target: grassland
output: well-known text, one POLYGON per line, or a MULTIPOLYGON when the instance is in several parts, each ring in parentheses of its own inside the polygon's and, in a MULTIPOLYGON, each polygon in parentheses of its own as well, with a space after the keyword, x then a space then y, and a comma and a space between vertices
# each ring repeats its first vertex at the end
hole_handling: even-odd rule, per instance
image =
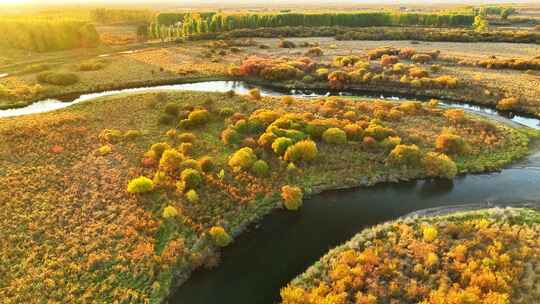
POLYGON ((0 268, 5 275, 0 280, 0 296, 5 303, 33 302, 46 296, 49 301, 80 303, 88 302, 155 303, 162 301, 173 286, 185 280, 193 269, 203 266, 211 267, 219 260, 217 248, 228 243, 228 235, 235 237, 249 224, 276 208, 294 208, 302 192, 307 195, 329 189, 370 185, 375 183, 433 176, 451 177, 457 173, 478 172, 496 169, 528 153, 529 137, 521 131, 458 112, 450 112, 418 103, 363 102, 332 98, 310 102, 292 99, 264 98, 218 94, 185 92, 129 95, 105 98, 76 105, 60 111, 0 120, 0 199, 3 203, 0 219, 0 237, 7 241, 0 251, 0 268), (293 143, 306 138, 316 146, 316 155, 277 152, 282 148, 268 146, 278 135, 293 143), (132 194, 126 191, 129 182, 141 175, 154 180, 151 193, 132 194), (201 178, 197 185, 177 182, 186 168, 194 169, 201 178), (179 153, 181 162, 175 163, 158 156, 156 143, 166 143, 168 154, 179 153), (238 152, 241 147, 252 149, 248 162, 258 159, 258 166, 249 167, 238 152), (205 119, 194 125, 196 111, 208 111, 205 119), (225 239, 216 238, 212 232, 225 230, 225 239), (449 135, 460 148, 439 143, 448 143, 449 135), (339 129, 324 135, 329 128, 339 129))
POLYGON ((532 303, 540 296, 537 288, 539 245, 535 240, 540 232, 540 212, 524 209, 491 209, 439 216, 401 219, 364 230, 345 244, 334 249, 281 291, 283 304, 309 303, 382 303, 532 303))

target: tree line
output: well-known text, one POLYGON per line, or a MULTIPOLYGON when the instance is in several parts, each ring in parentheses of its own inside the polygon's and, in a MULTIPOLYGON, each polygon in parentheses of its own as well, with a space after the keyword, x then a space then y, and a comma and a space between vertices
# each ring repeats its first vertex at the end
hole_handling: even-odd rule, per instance
POLYGON ((92 21, 102 24, 142 24, 151 22, 154 17, 154 13, 149 10, 127 9, 117 9, 100 8, 90 11, 90 17, 92 21))
POLYGON ((148 29, 152 38, 160 38, 164 40, 181 37, 188 37, 200 34, 223 32, 238 29, 269 27, 298 26, 307 26, 311 27, 324 26, 362 27, 377 26, 429 26, 440 27, 471 26, 474 21, 474 14, 436 14, 414 13, 374 12, 354 12, 352 13, 266 13, 262 14, 254 13, 212 13, 158 14, 148 29))
POLYGON ((29 19, 5 19, 0 21, 0 46, 40 52, 61 50, 84 47, 94 47, 98 45, 100 40, 99 35, 93 25, 84 21, 69 20, 29 19))

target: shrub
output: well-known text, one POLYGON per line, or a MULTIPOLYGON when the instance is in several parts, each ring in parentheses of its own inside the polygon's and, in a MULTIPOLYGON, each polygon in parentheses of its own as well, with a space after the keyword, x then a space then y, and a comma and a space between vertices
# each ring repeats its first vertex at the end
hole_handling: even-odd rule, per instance
POLYGON ((420 102, 414 101, 405 101, 399 105, 399 109, 404 112, 408 114, 413 114, 418 112, 422 110, 422 105, 420 102))
POLYGON ((76 74, 63 72, 56 72, 46 71, 38 74, 37 79, 40 83, 56 85, 65 86, 72 85, 79 82, 79 78, 76 74))
POLYGON ((181 181, 183 181, 185 186, 185 189, 192 189, 196 188, 200 185, 202 181, 202 177, 199 171, 196 170, 191 168, 187 168, 189 169, 184 169, 181 173, 181 181))
POLYGON ((350 77, 349 76, 346 72, 337 70, 339 71, 334 71, 329 74, 328 77, 329 84, 331 88, 336 89, 341 89, 345 87, 350 81, 350 77))
POLYGON ((142 176, 139 177, 134 179, 129 182, 127 189, 128 192, 133 194, 146 193, 152 191, 154 188, 154 184, 152 180, 146 177, 142 176))
POLYGON ((260 100, 262 96, 260 90, 258 88, 254 88, 254 89, 249 90, 248 94, 251 99, 256 100, 260 100))
POLYGON ((316 70, 315 75, 317 78, 322 79, 327 79, 330 72, 329 69, 325 68, 320 68, 316 70))
POLYGON ((272 143, 277 139, 277 136, 275 134, 268 132, 264 133, 259 137, 259 138, 257 142, 259 145, 259 146, 267 148, 271 148, 272 143))
POLYGON ((240 119, 234 124, 234 128, 237 132, 242 133, 248 133, 249 129, 249 127, 247 121, 244 119, 240 119))
POLYGON ((363 136, 363 130, 359 125, 355 124, 347 124, 349 125, 345 125, 343 129, 345 131, 348 140, 355 141, 361 140, 363 136))
POLYGON ((198 160, 199 167, 200 167, 202 171, 206 173, 211 172, 215 170, 215 164, 213 159, 209 156, 204 156, 198 160))
POLYGON ((192 126, 197 126, 206 124, 210 119, 210 115, 208 111, 204 109, 200 109, 202 110, 195 110, 189 113, 188 119, 192 126))
POLYGON ((331 127, 331 126, 323 121, 312 121, 314 122, 309 122, 305 128, 305 132, 309 134, 311 138, 316 139, 321 139, 323 134, 327 129, 331 127))
POLYGON ((436 227, 434 226, 428 225, 422 228, 422 233, 424 241, 429 242, 433 242, 438 236, 438 231, 436 227))
POLYGON ((266 161, 262 160, 257 160, 253 165, 251 169, 254 174, 261 177, 263 176, 267 176, 269 173, 270 168, 266 161))
POLYGON ((230 244, 232 240, 230 236, 225 230, 224 228, 217 226, 213 226, 215 227, 210 228, 209 233, 215 245, 219 246, 220 247, 224 247, 230 244))
POLYGON ((423 160, 425 170, 427 175, 431 177, 439 177, 449 179, 451 179, 455 177, 457 173, 457 166, 447 155, 439 153, 432 152, 428 152, 425 156, 423 160))
POLYGON ((390 153, 388 157, 389 163, 399 166, 418 166, 422 158, 421 152, 419 148, 415 145, 408 145, 400 144, 395 147, 390 153))
POLYGON ((234 114, 234 110, 232 108, 228 107, 225 107, 219 110, 219 115, 223 117, 228 117, 234 114))
POLYGON ((236 130, 230 128, 226 128, 221 134, 221 138, 224 143, 228 145, 235 145, 239 144, 241 140, 241 136, 240 135, 236 130))
POLYGON ((383 55, 380 61, 381 64, 385 66, 389 66, 397 63, 398 61, 399 63, 399 57, 390 55, 383 55))
POLYGON ((497 109, 502 111, 506 111, 514 109, 515 110, 519 103, 519 99, 514 97, 509 97, 511 98, 505 98, 501 100, 498 102, 496 107, 497 109))
POLYGON ((175 129, 168 129, 170 130, 166 131, 165 135, 171 139, 176 139, 177 137, 177 130, 175 129))
POLYGON ((251 168, 253 164, 257 159, 257 157, 251 148, 247 147, 245 147, 236 151, 229 160, 228 165, 234 168, 240 168, 246 170, 251 168))
POLYGON ((32 64, 25 67, 22 71, 24 73, 33 73, 40 72, 51 69, 52 67, 52 65, 45 63, 38 63, 36 64, 32 64))
POLYGON ((281 48, 296 48, 296 44, 294 42, 286 40, 280 40, 279 44, 278 42, 278 47, 281 48))
POLYGON ((297 210, 302 206, 303 194, 302 190, 298 187, 294 186, 284 185, 281 190, 281 194, 283 201, 284 206, 289 210, 297 210))
POLYGON ((111 146, 107 145, 105 145, 101 147, 97 150, 100 155, 106 155, 112 152, 112 150, 111 146))
POLYGON ((433 80, 436 85, 436 86, 446 88, 456 88, 458 85, 458 80, 457 78, 446 75, 442 75, 444 76, 440 76, 434 79, 433 80))
POLYGON ((380 142, 380 146, 386 150, 386 151, 390 151, 394 149, 397 146, 401 144, 401 138, 398 136, 392 136, 386 138, 380 142))
POLYGON ((169 206, 165 207, 162 213, 162 217, 165 219, 173 218, 178 216, 178 211, 174 206, 168 205, 169 206))
POLYGON ((195 203, 199 202, 199 196, 197 192, 195 190, 191 189, 192 190, 187 191, 185 195, 187 200, 191 203, 195 203))
POLYGON ((193 151, 193 144, 191 143, 181 143, 179 147, 180 152, 185 155, 190 155, 193 151))
POLYGON ((273 151, 278 155, 283 155, 289 146, 293 145, 295 143, 290 138, 284 137, 280 137, 275 140, 274 141, 271 146, 273 151))
POLYGON ((370 60, 373 60, 381 58, 384 55, 398 55, 400 51, 401 50, 391 47, 383 47, 374 49, 368 51, 368 56, 370 60))
POLYGON ((465 114, 464 110, 460 109, 449 109, 444 112, 444 116, 449 120, 455 123, 460 123, 464 121, 465 119, 465 114))
POLYGON ((399 53, 399 57, 405 59, 409 59, 416 54, 416 50, 412 48, 402 48, 404 49, 400 49, 399 53))
POLYGON ((127 140, 133 140, 142 135, 142 132, 141 132, 137 130, 129 130, 122 136, 127 140))
POLYGON ((323 55, 324 53, 322 49, 318 47, 313 47, 315 48, 312 48, 307 51, 306 50, 305 56, 314 57, 319 57, 323 55))
POLYGON ((408 75, 411 77, 416 78, 421 78, 428 77, 429 75, 428 71, 424 70, 426 69, 418 68, 412 68, 408 71, 408 75))
POLYGON ((157 160, 161 159, 163 152, 171 148, 168 143, 162 142, 160 143, 156 143, 151 146, 150 151, 154 152, 153 153, 153 157, 157 160))
POLYGON ((120 142, 123 137, 122 132, 118 130, 112 129, 103 129, 98 136, 100 140, 108 143, 112 143, 112 144, 120 142))
POLYGON ((435 145, 437 150, 444 153, 452 155, 459 155, 466 154, 469 149, 468 145, 465 140, 461 137, 457 135, 449 133, 441 133, 436 139, 435 145))
POLYGON ((304 132, 296 130, 286 130, 283 135, 284 135, 284 137, 290 138, 293 142, 297 142, 301 140, 305 139, 308 137, 304 132))
POLYGON ((201 169, 199 165, 199 162, 194 159, 190 158, 186 159, 181 162, 179 170, 182 171, 185 169, 193 169, 199 171, 201 171, 201 169))
POLYGON ((167 185, 171 180, 165 173, 161 171, 157 171, 154 175, 153 180, 154 185, 157 187, 162 187, 167 185))
POLYGON ((285 105, 289 106, 293 104, 295 100, 294 97, 290 96, 283 96, 281 100, 282 100, 282 101, 285 105))
POLYGON ((108 62, 108 61, 101 59, 93 59, 95 60, 90 60, 83 62, 79 64, 79 70, 82 71, 95 71, 100 70, 107 66, 108 62))
POLYGON ((438 107, 439 103, 439 100, 435 99, 431 99, 427 104, 428 107, 430 108, 434 108, 438 107))
POLYGON ((196 136, 192 133, 183 133, 177 136, 178 140, 183 143, 191 143, 195 142, 196 138, 196 136))
POLYGON ((338 56, 334 58, 333 62, 335 66, 340 67, 346 67, 353 66, 358 62, 362 59, 361 58, 357 56, 351 55, 349 56, 338 56))
POLYGON ((284 155, 284 159, 289 162, 309 161, 313 160, 317 157, 318 151, 317 147, 315 142, 311 140, 302 140, 287 148, 284 155))
POLYGON ((411 60, 416 63, 427 63, 433 60, 433 58, 431 55, 427 54, 415 54, 415 55, 411 57, 411 60))
POLYGON ((347 112, 343 114, 344 119, 351 120, 349 121, 354 121, 358 119, 356 112, 352 111, 347 111, 347 112))
POLYGON ((174 175, 179 169, 183 160, 184 160, 184 156, 181 153, 174 149, 168 149, 164 151, 160 160, 159 166, 160 170, 172 175, 174 175))
POLYGON ((322 134, 322 138, 324 142, 332 144, 343 144, 347 143, 347 134, 342 130, 338 128, 329 128, 322 134))
POLYGON ((364 135, 367 136, 374 138, 374 139, 379 141, 391 136, 395 135, 395 131, 389 128, 374 124, 370 124, 364 131, 364 135))
POLYGON ((365 136, 362 141, 362 145, 367 149, 372 149, 376 147, 377 146, 377 142, 374 137, 369 136, 365 136))

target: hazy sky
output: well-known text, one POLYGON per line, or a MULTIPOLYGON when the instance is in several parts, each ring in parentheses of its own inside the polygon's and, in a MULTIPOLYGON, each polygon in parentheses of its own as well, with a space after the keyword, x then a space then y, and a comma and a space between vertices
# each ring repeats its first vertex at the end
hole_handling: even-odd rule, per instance
POLYGON ((490 0, 486 1, 482 0, 433 0, 429 1, 425 0, 332 0, 274 0, 270 1, 266 0, 0 0, 0 4, 7 5, 12 5, 29 4, 38 6, 57 5, 116 5, 143 4, 148 7, 164 5, 191 7, 216 5, 216 7, 241 6, 256 6, 260 7, 271 6, 296 6, 304 4, 311 6, 319 5, 336 6, 344 5, 345 6, 368 4, 424 4, 428 5, 449 3, 476 4, 501 3, 538 3, 540 0, 490 0))

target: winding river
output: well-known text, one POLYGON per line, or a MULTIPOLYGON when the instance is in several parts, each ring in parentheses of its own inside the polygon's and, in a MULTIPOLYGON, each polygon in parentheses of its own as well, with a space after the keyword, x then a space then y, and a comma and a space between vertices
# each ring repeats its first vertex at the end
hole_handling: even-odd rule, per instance
MULTIPOLYGON (((501 206, 527 203, 538 207, 537 201, 540 196, 540 151, 526 159, 498 173, 461 176, 452 181, 440 180, 421 180, 396 184, 381 184, 374 187, 340 191, 330 191, 307 199, 299 212, 276 211, 266 217, 259 223, 243 234, 230 246, 223 250, 221 263, 216 269, 196 271, 188 281, 174 292, 169 299, 169 303, 196 304, 232 303, 247 304, 270 304, 279 301, 279 289, 316 261, 330 249, 346 241, 365 227, 400 217, 419 210, 452 206, 456 208, 501 206)), ((126 93, 163 90, 184 90, 222 92, 233 90, 239 93, 246 93, 252 86, 241 82, 216 81, 199 83, 161 86, 113 91, 83 95, 69 103, 56 100, 44 100, 24 108, 0 111, 0 117, 6 117, 45 112, 101 97, 126 93)), ((520 116, 509 118, 498 115, 496 111, 486 108, 464 104, 445 103, 444 106, 459 107, 509 123, 525 125, 539 130, 539 120, 520 116)), ((285 93, 262 88, 262 93, 266 95, 281 95, 285 93)), ((294 95, 309 97, 319 95, 295 91, 294 95)), ((380 96, 389 99, 399 99, 395 97, 380 96)))

